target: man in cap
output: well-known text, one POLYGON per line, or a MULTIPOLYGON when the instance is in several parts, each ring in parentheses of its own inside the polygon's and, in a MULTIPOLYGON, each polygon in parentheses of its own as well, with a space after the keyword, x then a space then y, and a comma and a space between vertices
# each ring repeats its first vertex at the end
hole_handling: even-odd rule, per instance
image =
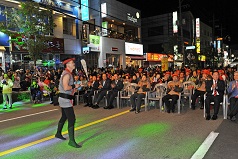
POLYGON ((73 103, 75 88, 76 90, 79 86, 79 84, 74 84, 74 79, 72 73, 72 72, 75 68, 74 58, 66 58, 63 62, 65 69, 62 73, 59 84, 59 92, 60 90, 59 97, 59 105, 61 108, 61 112, 62 114, 60 119, 58 123, 58 127, 57 132, 55 135, 55 137, 63 140, 67 140, 62 136, 62 129, 66 120, 68 120, 68 126, 69 142, 68 144, 73 147, 78 148, 82 147, 75 142, 74 134, 75 116, 74 110, 73 107, 73 103))

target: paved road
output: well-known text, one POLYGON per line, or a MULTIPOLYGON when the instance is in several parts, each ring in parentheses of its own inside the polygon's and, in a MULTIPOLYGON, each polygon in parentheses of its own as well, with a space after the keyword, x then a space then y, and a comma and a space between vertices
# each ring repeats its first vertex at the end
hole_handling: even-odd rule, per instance
MULTIPOLYGON (((65 141, 54 138, 57 122, 60 116, 59 107, 53 106, 48 103, 35 105, 27 104, 19 104, 15 106, 14 110, 0 110, 0 157, 4 159, 10 158, 19 159, 37 158, 38 159, 132 159, 190 159, 211 132, 219 133, 214 142, 206 154, 204 158, 209 159, 238 159, 237 144, 237 123, 222 119, 222 112, 220 112, 218 120, 212 121, 206 121, 203 117, 203 110, 197 109, 193 111, 184 106, 180 114, 174 113, 169 114, 161 112, 157 109, 152 108, 148 111, 143 111, 138 114, 128 111, 129 107, 118 109, 107 110, 100 108, 95 110, 88 107, 83 107, 83 105, 75 106, 76 120, 76 132, 75 130, 76 139, 83 147, 79 149, 73 148, 67 145, 68 140, 65 141)), ((67 128, 67 123, 64 128, 64 135, 68 139, 67 128)))

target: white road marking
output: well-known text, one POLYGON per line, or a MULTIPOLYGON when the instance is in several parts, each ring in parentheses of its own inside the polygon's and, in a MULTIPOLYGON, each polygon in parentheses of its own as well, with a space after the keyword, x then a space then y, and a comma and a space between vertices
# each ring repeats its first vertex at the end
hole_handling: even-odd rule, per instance
POLYGON ((57 109, 53 109, 51 110, 45 111, 32 114, 30 114, 26 115, 13 118, 2 120, 1 119, 0 123, 4 122, 18 119, 27 117, 36 115, 41 114, 42 114, 54 111, 59 110, 57 109))
POLYGON ((200 146, 196 152, 195 152, 191 158, 192 159, 203 159, 203 158, 209 149, 211 145, 212 145, 219 133, 216 133, 212 131, 207 137, 204 141, 200 146))

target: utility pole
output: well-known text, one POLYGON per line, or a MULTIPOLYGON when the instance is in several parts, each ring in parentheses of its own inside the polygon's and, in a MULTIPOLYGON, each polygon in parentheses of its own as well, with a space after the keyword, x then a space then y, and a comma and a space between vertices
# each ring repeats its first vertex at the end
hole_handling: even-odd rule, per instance
POLYGON ((184 46, 183 33, 182 20, 182 16, 181 5, 183 1, 184 0, 179 0, 179 24, 180 28, 181 42, 181 52, 183 56, 183 64, 185 67, 185 60, 186 56, 185 58, 184 46))

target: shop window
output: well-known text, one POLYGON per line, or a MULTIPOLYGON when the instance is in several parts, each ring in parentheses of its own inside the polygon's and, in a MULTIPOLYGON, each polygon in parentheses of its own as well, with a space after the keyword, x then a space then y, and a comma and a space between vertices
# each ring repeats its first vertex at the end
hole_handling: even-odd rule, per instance
POLYGON ((65 18, 63 18, 63 34, 65 34, 72 35, 73 33, 73 19, 65 18))

